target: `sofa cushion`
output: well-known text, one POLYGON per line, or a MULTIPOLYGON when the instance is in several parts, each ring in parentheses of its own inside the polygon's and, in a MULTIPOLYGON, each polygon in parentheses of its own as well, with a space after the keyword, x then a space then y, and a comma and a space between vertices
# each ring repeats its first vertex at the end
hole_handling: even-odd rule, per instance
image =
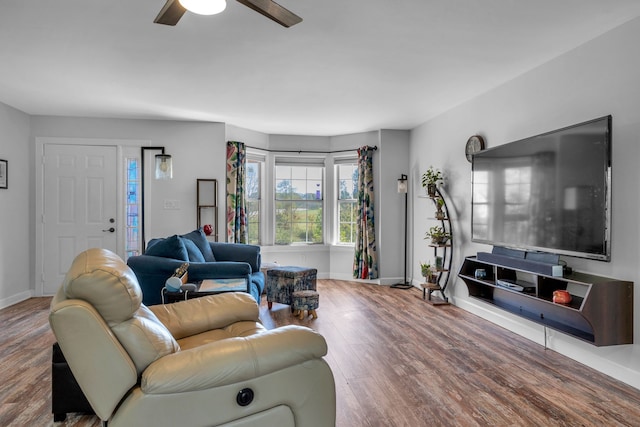
POLYGON ((185 239, 188 239, 195 243, 200 250, 206 262, 215 262, 216 260, 213 254, 212 250, 206 237, 202 229, 201 228, 180 236, 185 239))
POLYGON ((191 262, 205 262, 204 256, 200 250, 193 241, 186 238, 180 238, 186 249, 188 254, 188 260, 191 262))
POLYGON ((189 261, 187 250, 179 236, 175 235, 164 239, 156 239, 152 245, 149 245, 145 253, 147 255, 156 256, 175 259, 183 261, 189 261))

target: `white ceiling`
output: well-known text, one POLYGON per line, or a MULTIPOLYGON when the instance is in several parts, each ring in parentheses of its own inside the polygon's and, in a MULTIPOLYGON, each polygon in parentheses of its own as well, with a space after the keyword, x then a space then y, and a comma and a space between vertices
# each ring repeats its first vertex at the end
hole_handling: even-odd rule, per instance
POLYGON ((527 71, 631 19, 640 16, 640 0, 279 0, 281 4, 304 18, 304 22, 287 29, 233 0, 229 0, 225 12, 214 16, 199 16, 187 12, 175 28, 152 23, 165 0, 4 0, 0 17, 0 101, 32 115, 217 121, 271 134, 336 135, 380 129, 408 129, 527 71))

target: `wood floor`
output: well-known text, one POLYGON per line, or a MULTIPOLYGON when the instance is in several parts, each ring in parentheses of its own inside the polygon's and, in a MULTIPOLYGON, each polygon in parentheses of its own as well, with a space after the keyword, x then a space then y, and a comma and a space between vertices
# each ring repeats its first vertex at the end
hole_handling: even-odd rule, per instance
MULTIPOLYGON (((288 306, 275 304, 270 312, 263 301, 260 317, 268 328, 293 323, 311 326, 326 337, 329 347, 328 361, 334 373, 337 397, 337 427, 382 426, 640 426, 640 391, 608 377, 453 306, 432 307, 422 301, 418 289, 404 290, 332 280, 319 280, 320 305, 317 319, 298 320, 292 317, 288 306)), ((54 424, 50 410, 50 369, 51 347, 54 339, 47 322, 49 298, 35 298, 0 311, 1 336, 0 341, 0 426, 100 426, 96 417, 73 415, 66 422, 54 424)))

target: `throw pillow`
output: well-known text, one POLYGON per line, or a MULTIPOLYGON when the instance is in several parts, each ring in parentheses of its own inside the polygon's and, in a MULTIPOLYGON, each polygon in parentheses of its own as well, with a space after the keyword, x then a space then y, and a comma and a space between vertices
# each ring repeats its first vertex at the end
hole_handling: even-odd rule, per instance
POLYGON ((207 239, 204 233, 201 228, 188 233, 183 235, 180 237, 193 241, 200 250, 206 262, 214 262, 216 261, 211 248, 207 239))
POLYGON ((193 241, 186 238, 180 238, 186 249, 188 256, 190 262, 205 262, 204 256, 201 251, 196 245, 193 241))
POLYGON ((176 235, 163 239, 161 239, 156 242, 145 251, 145 255, 149 255, 175 259, 183 261, 189 261, 189 257, 186 249, 181 239, 176 235))

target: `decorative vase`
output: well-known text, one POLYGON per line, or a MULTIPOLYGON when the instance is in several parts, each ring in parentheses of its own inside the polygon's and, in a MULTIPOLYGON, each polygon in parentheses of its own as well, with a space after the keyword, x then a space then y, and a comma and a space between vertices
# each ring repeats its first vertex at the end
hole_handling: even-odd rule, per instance
POLYGON ((433 197, 437 196, 436 195, 436 184, 430 184, 432 183, 428 184, 427 185, 427 192, 428 196, 433 197))
POLYGON ((439 210, 435 212, 435 218, 438 220, 444 220, 445 216, 443 211, 439 210))
POLYGON ((441 256, 436 256, 435 261, 436 269, 438 270, 442 270, 444 266, 443 263, 443 257, 441 256))
POLYGON ((444 245, 448 241, 448 237, 444 236, 439 236, 437 237, 433 237, 432 240, 432 244, 435 245, 444 245))
POLYGON ((571 295, 568 291, 564 290, 557 290, 553 292, 553 302, 559 304, 568 304, 570 303, 572 299, 571 295))

